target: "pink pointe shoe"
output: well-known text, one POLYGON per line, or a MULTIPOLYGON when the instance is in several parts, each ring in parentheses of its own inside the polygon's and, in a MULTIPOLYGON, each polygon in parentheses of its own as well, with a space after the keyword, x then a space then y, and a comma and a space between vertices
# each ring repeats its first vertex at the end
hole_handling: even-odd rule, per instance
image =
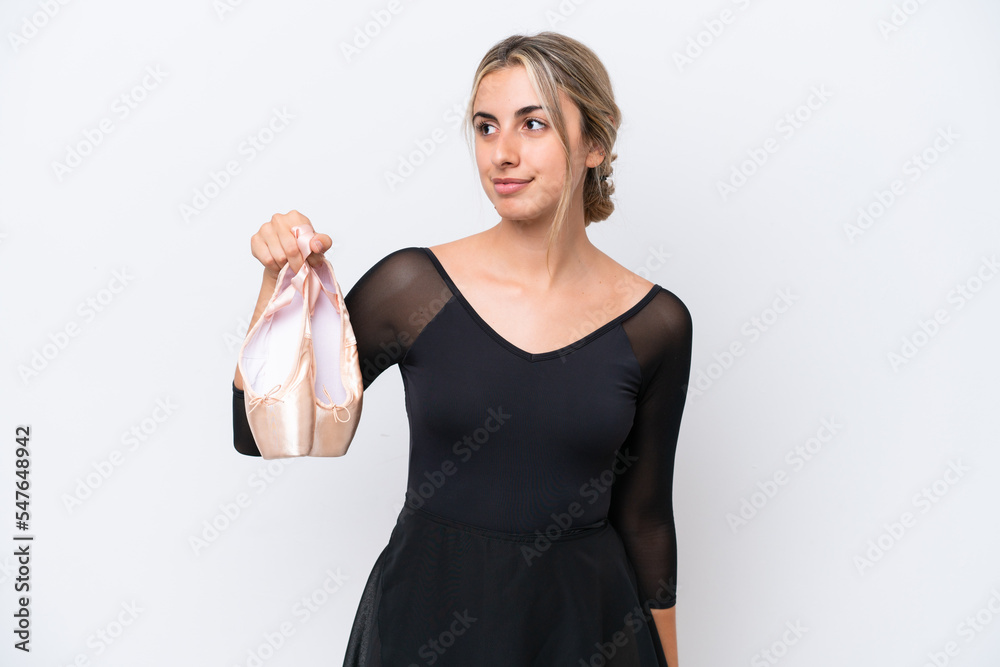
MULTIPOLYGON (((294 276, 286 263, 279 274, 274 292, 262 315, 248 333, 241 348, 238 363, 244 382, 244 393, 248 422, 263 459, 307 456, 341 456, 345 454, 356 432, 362 409, 363 387, 355 337, 340 287, 329 261, 324 257, 322 266, 315 269, 306 261, 294 276)), ((305 229, 293 227, 299 248, 304 258, 310 255, 309 242, 314 234, 305 229)))

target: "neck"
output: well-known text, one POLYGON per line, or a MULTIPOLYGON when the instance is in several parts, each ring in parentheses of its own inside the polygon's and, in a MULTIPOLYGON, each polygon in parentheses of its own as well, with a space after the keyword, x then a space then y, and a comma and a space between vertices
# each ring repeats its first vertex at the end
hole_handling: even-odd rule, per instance
POLYGON ((564 287, 579 280, 593 271, 597 249, 590 241, 584 229, 582 201, 572 207, 559 233, 548 246, 548 237, 552 221, 543 222, 536 220, 512 220, 505 218, 483 234, 483 239, 489 250, 487 255, 493 257, 493 268, 496 274, 518 283, 533 291, 547 291, 564 287))

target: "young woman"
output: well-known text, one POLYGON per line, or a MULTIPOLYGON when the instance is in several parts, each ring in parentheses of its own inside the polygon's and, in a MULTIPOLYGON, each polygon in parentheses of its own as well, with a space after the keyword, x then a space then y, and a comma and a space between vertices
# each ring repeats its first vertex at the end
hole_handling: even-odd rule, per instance
MULTIPOLYGON (((671 493, 675 449, 689 378, 692 326, 689 310, 673 293, 630 272, 591 244, 584 228, 612 213, 612 151, 621 117, 605 67, 588 47, 561 34, 508 37, 491 48, 478 67, 466 119, 482 184, 500 219, 492 228, 446 244, 395 250, 371 267, 344 298, 356 337, 365 388, 391 364, 400 367, 410 428, 409 478, 403 511, 366 584, 349 641, 345 667, 462 666, 677 666, 674 612, 676 549, 671 493)), ((252 254, 264 265, 264 279, 253 320, 260 317, 286 261, 295 269, 331 247, 329 235, 316 234, 309 259, 301 257, 290 229, 309 220, 296 211, 272 217, 251 239, 252 254)), ((233 405, 235 447, 245 455, 259 454, 246 422, 241 376, 236 370, 233 405)))

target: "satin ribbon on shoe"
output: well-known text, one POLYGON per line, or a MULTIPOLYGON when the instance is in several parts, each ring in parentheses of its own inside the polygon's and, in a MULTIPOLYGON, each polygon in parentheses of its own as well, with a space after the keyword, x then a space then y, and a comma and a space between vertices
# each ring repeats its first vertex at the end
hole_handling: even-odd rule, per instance
POLYGON ((248 404, 251 406, 247 412, 252 412, 257 407, 262 404, 266 406, 271 405, 277 402, 283 402, 283 399, 275 397, 274 394, 280 390, 282 384, 277 384, 269 390, 265 394, 253 397, 248 400, 248 404))
MULTIPOLYGON (((334 418, 339 422, 345 423, 350 421, 351 417, 350 410, 345 406, 334 405, 334 418), (338 410, 339 408, 347 412, 347 417, 343 419, 340 418, 338 410)), ((334 400, 324 384, 323 386, 323 390, 327 398, 329 403, 334 404, 334 400)))
MULTIPOLYGON (((308 261, 304 261, 302 266, 292 279, 292 284, 308 303, 308 311, 311 315, 315 310, 316 302, 322 289, 322 285, 319 277, 308 261)), ((305 260, 312 252, 310 246, 311 240, 315 234, 301 227, 296 226, 291 229, 296 237, 300 252, 305 260)))

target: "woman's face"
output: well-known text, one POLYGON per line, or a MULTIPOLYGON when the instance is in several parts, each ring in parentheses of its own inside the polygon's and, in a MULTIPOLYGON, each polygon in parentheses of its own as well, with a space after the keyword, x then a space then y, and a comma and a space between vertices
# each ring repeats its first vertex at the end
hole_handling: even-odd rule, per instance
MULTIPOLYGON (((474 102, 475 152, 480 178, 486 193, 503 219, 547 224, 553 219, 562 190, 565 174, 565 159, 556 131, 551 125, 531 85, 524 66, 515 66, 493 72, 481 80, 474 102), (499 182, 504 180, 514 181, 507 184, 499 182)), ((573 201, 582 206, 581 188, 586 169, 601 163, 599 149, 583 146, 581 135, 581 113, 575 103, 563 92, 558 91, 570 141, 573 190, 573 201)))

